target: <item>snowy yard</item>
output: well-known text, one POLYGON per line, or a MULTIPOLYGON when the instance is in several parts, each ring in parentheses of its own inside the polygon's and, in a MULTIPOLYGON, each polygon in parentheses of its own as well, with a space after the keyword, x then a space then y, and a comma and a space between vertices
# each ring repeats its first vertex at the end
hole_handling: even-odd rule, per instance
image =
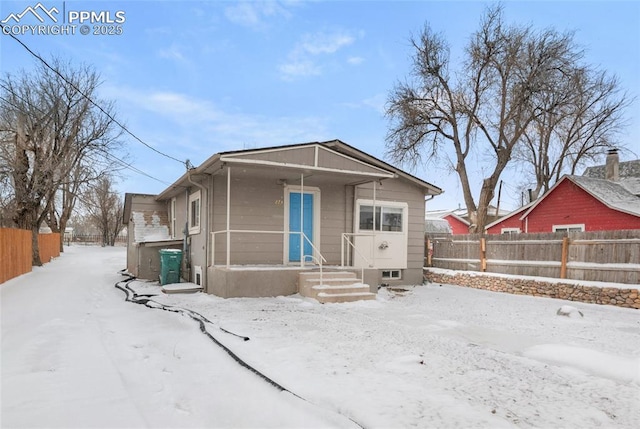
POLYGON ((161 295, 158 286, 135 281, 129 285, 140 294, 156 294, 154 301, 196 311, 211 321, 206 330, 243 360, 293 393, 282 392, 238 364, 201 332, 197 323, 187 316, 124 302, 125 294, 113 285, 124 278, 116 272, 125 266, 124 248, 71 247, 57 260, 0 286, 2 350, 1 427, 355 427, 380 428, 433 427, 599 427, 636 428, 640 421, 640 310, 503 294, 438 284, 410 287, 403 291, 380 291, 377 301, 322 305, 299 296, 256 299, 222 299, 205 294, 161 295), (573 306, 584 314, 556 315, 562 305, 573 306), (249 342, 226 333, 219 328, 250 337, 249 342))

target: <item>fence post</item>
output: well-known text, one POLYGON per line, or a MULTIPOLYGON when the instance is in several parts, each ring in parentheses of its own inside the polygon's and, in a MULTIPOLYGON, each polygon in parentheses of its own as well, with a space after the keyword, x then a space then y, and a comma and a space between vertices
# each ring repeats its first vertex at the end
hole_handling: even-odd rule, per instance
POLYGON ((566 276, 567 262, 568 256, 569 238, 567 237, 563 237, 562 243, 561 260, 561 265, 560 278, 565 280, 566 276))
POLYGON ((486 240, 483 236, 480 240, 480 250, 481 270, 482 272, 486 272, 486 240))

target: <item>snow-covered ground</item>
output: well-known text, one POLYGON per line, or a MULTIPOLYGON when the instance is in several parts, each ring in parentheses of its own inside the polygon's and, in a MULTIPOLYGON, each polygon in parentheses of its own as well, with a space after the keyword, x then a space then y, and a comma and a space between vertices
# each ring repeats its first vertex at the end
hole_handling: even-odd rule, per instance
POLYGON ((71 247, 56 261, 0 286, 2 349, 1 427, 359 427, 554 427, 639 427, 640 418, 640 311, 636 310, 506 294, 437 284, 409 287, 404 291, 381 290, 376 301, 324 305, 299 296, 256 299, 223 299, 200 293, 185 295, 162 295, 159 286, 135 281, 129 285, 140 294, 157 294, 153 299, 159 303, 194 310, 211 321, 206 330, 246 362, 293 393, 282 392, 241 366, 201 332, 197 323, 187 316, 124 302, 125 294, 113 286, 122 277, 116 272, 125 266, 125 251, 121 248, 71 247), (226 333, 219 328, 250 337, 249 342, 226 333), (569 316, 556 314, 561 307, 569 316))

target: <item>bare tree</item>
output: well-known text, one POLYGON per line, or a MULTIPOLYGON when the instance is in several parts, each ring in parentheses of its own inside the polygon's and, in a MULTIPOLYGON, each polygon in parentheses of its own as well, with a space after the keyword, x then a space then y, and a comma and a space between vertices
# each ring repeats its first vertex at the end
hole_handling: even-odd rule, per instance
POLYGON ((72 173, 79 171, 91 171, 94 178, 102 173, 94 171, 95 163, 91 161, 101 154, 114 151, 119 145, 119 131, 113 119, 113 104, 99 100, 101 110, 90 101, 97 100, 97 89, 100 83, 99 75, 89 66, 75 67, 54 58, 51 69, 43 64, 39 64, 32 73, 23 72, 16 76, 6 75, 0 80, 0 130, 3 136, 3 144, 0 148, 0 164, 9 171, 13 188, 13 219, 15 226, 33 231, 33 265, 41 265, 37 240, 39 228, 47 217, 53 230, 64 230, 64 226, 73 207, 77 191, 68 186, 75 180, 86 180, 88 176, 80 179, 72 173), (64 194, 65 185, 69 192, 63 195, 61 201, 63 205, 60 214, 56 217, 57 195, 62 188, 64 194))
POLYGON ((90 219, 94 225, 101 232, 103 245, 114 246, 117 237, 124 227, 123 220, 123 204, 122 200, 113 188, 112 179, 108 176, 102 176, 85 194, 84 203, 90 219))
POLYGON ((391 125, 387 138, 388 155, 395 161, 416 164, 424 153, 429 160, 445 159, 458 174, 466 206, 472 222, 471 232, 482 232, 487 222, 487 209, 493 197, 501 175, 511 160, 514 150, 533 121, 545 110, 540 96, 551 90, 554 78, 572 64, 582 54, 574 45, 572 35, 549 30, 538 32, 527 26, 509 26, 503 23, 501 6, 487 8, 478 30, 472 36, 466 50, 466 57, 461 71, 455 78, 451 76, 449 46, 442 36, 433 32, 427 24, 418 39, 411 39, 415 52, 411 81, 397 84, 389 96, 387 112, 391 125), (473 195, 469 178, 469 156, 472 152, 481 153, 488 159, 486 167, 487 175, 483 178, 479 195, 473 195))
POLYGON ((618 79, 604 72, 575 64, 573 68, 567 68, 553 83, 555 88, 541 96, 542 113, 536 116, 524 134, 523 143, 514 154, 514 158, 525 166, 523 172, 529 172, 531 195, 532 199, 537 199, 539 195, 549 190, 560 178, 563 174, 575 174, 577 169, 614 146, 619 149, 625 149, 616 139, 616 135, 625 125, 623 114, 631 100, 625 92, 621 91, 618 79))

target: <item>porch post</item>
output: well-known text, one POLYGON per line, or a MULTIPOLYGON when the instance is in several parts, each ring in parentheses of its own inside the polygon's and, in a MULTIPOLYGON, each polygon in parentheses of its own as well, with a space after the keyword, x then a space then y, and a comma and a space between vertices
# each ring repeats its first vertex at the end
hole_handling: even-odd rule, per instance
MULTIPOLYGON (((375 257, 376 253, 375 249, 376 233, 376 186, 377 182, 375 179, 373 182, 373 234, 371 247, 372 263, 373 266, 376 267, 375 257)), ((382 220, 380 217, 380 224, 382 224, 382 220)), ((381 215, 382 217, 382 212, 381 215)))
POLYGON ((226 211, 226 267, 229 268, 230 266, 230 201, 231 179, 231 168, 227 165, 227 188, 226 211))
POLYGON ((301 173, 301 189, 300 194, 301 198, 300 207, 300 262, 300 267, 304 267, 304 238, 303 233, 304 227, 303 229, 304 221, 304 173, 301 173))

